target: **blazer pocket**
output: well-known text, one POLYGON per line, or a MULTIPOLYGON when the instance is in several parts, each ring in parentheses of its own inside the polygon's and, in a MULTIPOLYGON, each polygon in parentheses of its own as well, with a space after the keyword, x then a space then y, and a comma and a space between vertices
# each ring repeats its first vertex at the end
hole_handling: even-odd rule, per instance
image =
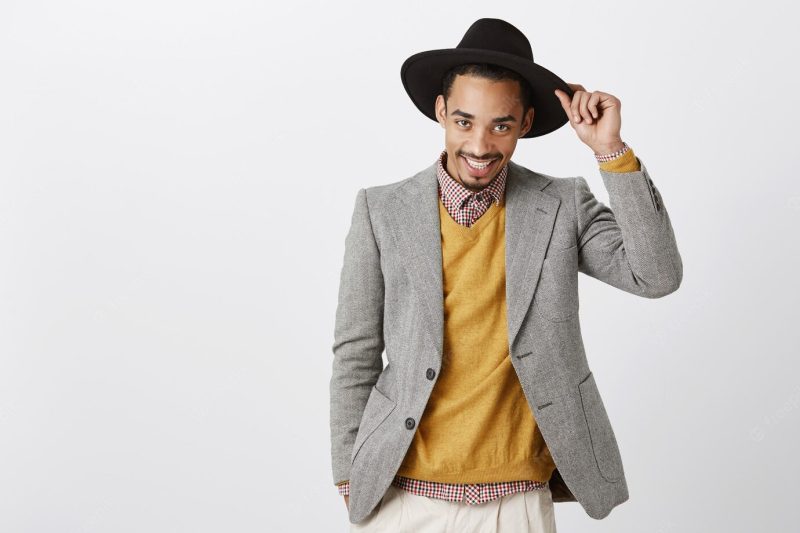
POLYGON ((542 317, 551 321, 558 322, 565 321, 573 318, 577 315, 579 306, 578 297, 578 248, 576 244, 570 248, 551 250, 543 261, 539 282, 534 297, 534 307, 542 317))
POLYGON ((364 410, 357 435, 355 440, 351 457, 351 464, 354 462, 356 457, 366 441, 384 421, 395 408, 396 402, 386 396, 374 386, 373 387, 364 410))
POLYGON ((609 482, 617 482, 623 477, 623 468, 619 448, 608 416, 597 387, 593 374, 591 372, 578 386, 582 407, 590 435, 591 446, 600 474, 609 482))

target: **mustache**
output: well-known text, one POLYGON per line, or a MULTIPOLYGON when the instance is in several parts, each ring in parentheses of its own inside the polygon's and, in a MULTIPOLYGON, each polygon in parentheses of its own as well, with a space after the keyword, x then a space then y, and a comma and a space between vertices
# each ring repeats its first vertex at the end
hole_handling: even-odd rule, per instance
POLYGON ((469 154, 462 152, 458 152, 457 155, 462 156, 468 157, 476 160, 487 161, 493 159, 499 159, 503 156, 495 154, 491 155, 477 156, 469 154))

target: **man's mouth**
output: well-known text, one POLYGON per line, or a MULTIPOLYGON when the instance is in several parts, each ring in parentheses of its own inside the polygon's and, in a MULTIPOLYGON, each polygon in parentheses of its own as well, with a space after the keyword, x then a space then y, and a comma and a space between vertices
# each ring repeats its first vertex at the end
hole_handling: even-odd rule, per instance
POLYGON ((479 177, 484 177, 489 174, 495 165, 497 160, 497 158, 489 160, 477 160, 464 156, 460 156, 462 160, 464 160, 466 166, 472 176, 479 177))

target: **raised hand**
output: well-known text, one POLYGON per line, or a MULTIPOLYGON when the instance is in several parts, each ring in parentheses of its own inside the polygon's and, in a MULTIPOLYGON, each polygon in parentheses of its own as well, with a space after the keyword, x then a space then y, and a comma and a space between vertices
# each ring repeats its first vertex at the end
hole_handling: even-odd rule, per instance
POLYGON ((619 99, 611 94, 599 91, 589 92, 582 85, 567 83, 573 90, 575 94, 571 97, 559 88, 554 91, 560 101, 565 112, 570 119, 570 123, 581 141, 592 149, 595 153, 604 154, 613 152, 623 147, 620 131, 621 127, 621 103, 619 99))

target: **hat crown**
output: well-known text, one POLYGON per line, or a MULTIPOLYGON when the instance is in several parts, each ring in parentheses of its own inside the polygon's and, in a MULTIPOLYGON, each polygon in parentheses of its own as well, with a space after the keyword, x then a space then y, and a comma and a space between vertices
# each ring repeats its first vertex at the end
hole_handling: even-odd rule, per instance
POLYGON ((511 54, 533 61, 532 48, 527 38, 518 28, 504 20, 493 18, 483 18, 474 22, 469 28, 456 48, 463 48, 482 49, 511 54))

